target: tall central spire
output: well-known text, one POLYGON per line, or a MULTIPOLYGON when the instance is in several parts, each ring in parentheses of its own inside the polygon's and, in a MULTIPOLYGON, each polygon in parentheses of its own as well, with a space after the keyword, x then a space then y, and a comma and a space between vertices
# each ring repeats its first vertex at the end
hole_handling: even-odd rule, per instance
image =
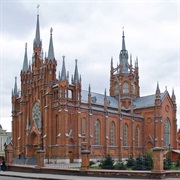
POLYGON ((119 58, 120 62, 120 64, 122 67, 122 72, 124 73, 128 73, 129 66, 128 59, 128 51, 126 50, 125 41, 124 30, 123 28, 122 39, 122 48, 120 52, 119 58))
POLYGON ((125 43, 124 28, 123 26, 123 30, 122 41, 122 50, 126 50, 125 43))
POLYGON ((35 36, 34 43, 34 47, 33 45, 34 49, 36 47, 41 47, 42 45, 42 43, 40 37, 40 31, 39 18, 39 5, 36 7, 38 8, 37 17, 36 31, 35 36))

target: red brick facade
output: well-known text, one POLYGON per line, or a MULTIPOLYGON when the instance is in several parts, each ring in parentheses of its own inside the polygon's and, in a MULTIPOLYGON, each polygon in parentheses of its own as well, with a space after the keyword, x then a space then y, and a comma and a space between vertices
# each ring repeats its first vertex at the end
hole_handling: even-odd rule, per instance
POLYGON ((42 51, 42 44, 40 39, 39 18, 38 15, 32 65, 28 65, 27 60, 27 46, 25 50, 24 63, 21 72, 21 94, 18 93, 16 80, 12 96, 12 129, 14 156, 18 156, 18 154, 23 152, 28 157, 37 156, 37 150, 45 150, 45 159, 61 159, 65 160, 72 156, 76 160, 81 159, 81 149, 84 148, 90 150, 90 159, 97 159, 102 158, 105 154, 110 153, 116 158, 134 156, 154 147, 170 147, 173 149, 177 149, 176 132, 177 134, 176 111, 176 102, 174 92, 171 97, 167 91, 160 93, 159 85, 157 84, 156 93, 150 96, 140 97, 138 59, 135 63, 135 67, 132 66, 132 59, 130 56, 130 65, 128 62, 128 53, 125 47, 125 42, 124 31, 122 39, 123 43, 119 58, 120 62, 115 69, 113 66, 113 59, 111 60, 110 77, 110 96, 106 96, 106 89, 104 94, 92 93, 90 88, 86 91, 81 89, 82 85, 81 78, 78 73, 77 61, 76 61, 74 74, 70 83, 69 75, 66 71, 65 62, 65 57, 63 56, 61 75, 57 79, 56 74, 57 62, 54 55, 52 36, 52 29, 51 32, 48 57, 43 58, 42 51))

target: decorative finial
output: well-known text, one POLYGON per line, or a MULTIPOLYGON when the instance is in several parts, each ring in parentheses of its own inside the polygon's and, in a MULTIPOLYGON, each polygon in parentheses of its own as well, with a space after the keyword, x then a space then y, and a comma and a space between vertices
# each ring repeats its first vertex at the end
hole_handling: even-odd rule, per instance
POLYGON ((124 26, 122 27, 123 35, 124 37, 124 26))
POLYGON ((50 33, 51 36, 53 31, 52 27, 51 26, 50 33))
POLYGON ((40 5, 38 3, 37 8, 37 15, 39 15, 39 9, 40 5))
POLYGON ((27 43, 25 43, 25 49, 27 49, 27 43))
POLYGON ((63 60, 65 60, 65 55, 62 56, 63 60))

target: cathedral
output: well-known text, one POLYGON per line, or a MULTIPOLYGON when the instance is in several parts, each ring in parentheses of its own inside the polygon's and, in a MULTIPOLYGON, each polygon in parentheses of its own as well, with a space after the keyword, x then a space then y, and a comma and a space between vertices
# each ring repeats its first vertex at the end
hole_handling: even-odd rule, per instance
POLYGON ((114 158, 127 158, 131 156, 135 157, 155 147, 162 147, 166 148, 177 149, 177 130, 176 107, 176 98, 173 89, 171 96, 167 90, 161 93, 158 82, 153 95, 140 97, 139 72, 138 59, 136 59, 134 67, 132 64, 132 58, 129 54, 126 48, 125 42, 124 29, 122 35, 122 46, 119 56, 119 63, 115 67, 113 63, 113 58, 111 58, 110 73, 110 84, 109 93, 105 91, 101 94, 95 92, 91 92, 91 86, 86 90, 82 90, 82 81, 78 71, 78 65, 76 59, 73 75, 70 79, 69 73, 66 69, 66 63, 65 56, 62 57, 61 68, 61 73, 56 72, 57 65, 57 61, 54 55, 52 28, 51 27, 50 34, 49 48, 47 56, 43 57, 42 42, 40 35, 40 21, 38 13, 36 27, 35 38, 33 44, 32 64, 28 63, 27 50, 27 43, 25 46, 24 59, 20 73, 20 78, 21 86, 19 92, 17 85, 17 78, 15 78, 15 83, 12 92, 12 133, 13 155, 16 158, 21 152, 27 157, 36 157, 37 150, 45 150, 45 161, 54 160, 58 162, 69 162, 70 158, 72 162, 79 162, 81 158, 81 150, 86 149, 90 151, 90 159, 95 160, 102 159, 107 153, 111 154, 114 158))

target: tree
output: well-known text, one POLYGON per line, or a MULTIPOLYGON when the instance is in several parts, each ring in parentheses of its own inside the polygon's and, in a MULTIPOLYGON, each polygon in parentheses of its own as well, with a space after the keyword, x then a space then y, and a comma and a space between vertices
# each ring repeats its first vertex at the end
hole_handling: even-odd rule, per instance
POLYGON ((132 167, 133 170, 152 170, 153 168, 153 159, 151 154, 150 153, 146 153, 142 155, 140 155, 138 156, 135 161, 133 166, 132 167))
POLYGON ((101 160, 99 167, 101 167, 103 169, 114 169, 114 160, 112 158, 110 154, 107 154, 104 159, 101 160))
POLYGON ((144 165, 147 171, 148 170, 152 170, 153 168, 153 161, 152 154, 148 153, 146 153, 143 155, 144 161, 144 165))
POLYGON ((176 158, 178 158, 176 162, 176 167, 180 167, 180 154, 178 154, 178 157, 176 158))
POLYGON ((144 158, 140 155, 136 158, 135 163, 135 165, 131 168, 134 170, 145 170, 146 169, 145 166, 144 158))
POLYGON ((122 160, 119 159, 115 166, 115 169, 118 170, 126 170, 127 168, 125 164, 124 164, 122 160))
POLYGON ((171 169, 172 162, 171 158, 171 154, 170 150, 167 154, 167 157, 164 162, 164 170, 168 170, 171 169))
POLYGON ((129 168, 131 168, 135 165, 135 161, 133 157, 131 155, 127 161, 127 162, 126 166, 129 168))

